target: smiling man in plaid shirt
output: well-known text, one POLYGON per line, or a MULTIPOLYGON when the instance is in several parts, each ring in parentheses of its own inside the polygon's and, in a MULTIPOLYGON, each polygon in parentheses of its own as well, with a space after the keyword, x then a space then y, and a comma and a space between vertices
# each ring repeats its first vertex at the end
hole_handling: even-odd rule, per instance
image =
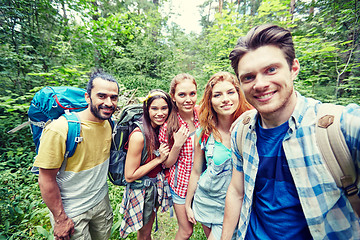
MULTIPOLYGON (((238 222, 237 239, 244 239, 360 239, 359 221, 348 200, 343 189, 338 188, 330 172, 328 171, 315 140, 316 113, 321 102, 302 96, 294 90, 293 82, 301 69, 295 54, 291 33, 287 30, 275 25, 266 24, 254 28, 244 37, 239 39, 238 43, 230 54, 231 63, 239 79, 247 100, 257 111, 249 121, 247 134, 240 153, 236 143, 238 123, 232 133, 232 145, 234 169, 232 179, 227 193, 222 238, 229 240, 238 222)), ((340 122, 341 128, 352 155, 356 172, 360 173, 360 106, 352 104, 343 109, 340 122)))

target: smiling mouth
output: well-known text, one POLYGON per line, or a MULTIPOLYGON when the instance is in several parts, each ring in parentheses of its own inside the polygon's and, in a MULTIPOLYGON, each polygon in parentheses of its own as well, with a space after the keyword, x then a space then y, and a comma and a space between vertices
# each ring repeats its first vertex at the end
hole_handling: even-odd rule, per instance
POLYGON ((165 120, 165 118, 163 117, 161 118, 155 118, 156 121, 161 122, 165 120))
POLYGON ((229 104, 221 106, 221 108, 223 108, 228 109, 232 107, 232 104, 229 104))
POLYGON ((108 113, 112 113, 114 110, 115 109, 109 108, 102 108, 103 112, 108 113))
POLYGON ((263 100, 269 98, 275 94, 275 92, 270 92, 272 93, 264 94, 266 95, 257 96, 254 98, 261 100, 263 100))

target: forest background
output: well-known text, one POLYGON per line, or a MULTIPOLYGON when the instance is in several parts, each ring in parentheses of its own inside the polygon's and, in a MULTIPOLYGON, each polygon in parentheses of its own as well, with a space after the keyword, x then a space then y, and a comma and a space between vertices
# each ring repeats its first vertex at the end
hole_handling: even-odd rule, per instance
MULTIPOLYGON (((200 99, 205 84, 211 75, 219 71, 232 71, 228 57, 238 38, 244 35, 253 26, 264 23, 274 23, 290 29, 294 38, 297 56, 301 65, 301 71, 295 83, 295 87, 301 94, 327 102, 331 102, 344 105, 353 102, 360 104, 360 56, 359 52, 360 8, 358 0, 234 0, 230 1, 218 0, 206 0, 199 7, 200 11, 202 31, 198 33, 187 33, 178 25, 167 21, 171 13, 164 15, 161 10, 165 0, 0 0, 0 132, 0 175, 0 239, 53 239, 46 207, 42 201, 37 182, 37 177, 29 172, 35 153, 29 127, 12 134, 6 132, 27 120, 27 109, 35 92, 45 86, 69 85, 85 88, 91 68, 100 67, 114 75, 119 80, 121 97, 119 105, 123 106, 131 94, 135 93, 135 97, 144 96, 150 89, 159 88, 168 91, 170 81, 177 74, 183 72, 192 74, 198 82, 200 99)), ((160 231, 154 234, 154 239, 172 239, 177 228, 175 218, 169 219, 168 213, 160 216, 160 231)), ((118 212, 123 189, 110 185, 110 191, 115 217, 112 239, 118 239, 118 230, 121 218, 118 212)), ((192 239, 201 239, 205 238, 198 224, 192 239)), ((135 239, 135 234, 130 234, 129 239, 135 239)))

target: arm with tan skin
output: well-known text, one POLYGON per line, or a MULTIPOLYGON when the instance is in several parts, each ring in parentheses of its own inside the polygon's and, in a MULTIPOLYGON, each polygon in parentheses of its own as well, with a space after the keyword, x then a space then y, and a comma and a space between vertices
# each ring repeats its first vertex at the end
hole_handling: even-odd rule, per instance
POLYGON ((197 187, 197 183, 202 173, 203 164, 205 160, 204 152, 201 149, 200 142, 199 144, 200 137, 196 138, 194 147, 195 149, 194 161, 193 166, 191 173, 187 192, 185 204, 185 208, 188 219, 188 221, 196 225, 196 221, 193 213, 192 206, 193 197, 195 193, 197 187))
POLYGON ((244 176, 243 172, 239 172, 234 167, 230 184, 227 191, 225 203, 225 209, 223 225, 221 240, 225 240, 232 239, 232 236, 240 217, 240 213, 243 202, 244 194, 244 176))
POLYGON ((166 161, 164 161, 164 166, 167 168, 169 168, 173 166, 176 162, 178 158, 180 151, 182 147, 186 141, 189 135, 189 131, 186 127, 182 125, 177 132, 173 134, 174 139, 174 143, 171 149, 168 157, 166 161))
POLYGON ((144 176, 152 170, 158 165, 162 163, 166 160, 169 153, 169 147, 165 144, 160 144, 159 150, 160 156, 141 166, 141 155, 144 145, 144 138, 142 132, 134 132, 131 136, 129 140, 129 146, 126 158, 125 167, 125 178, 127 182, 132 182, 144 176))
POLYGON ((55 224, 54 225, 54 233, 55 239, 69 239, 74 232, 74 224, 71 218, 68 217, 65 212, 63 206, 60 193, 60 190, 56 181, 56 176, 59 170, 60 169, 46 169, 40 168, 38 181, 42 197, 45 203, 49 209, 52 213, 54 217, 55 224))

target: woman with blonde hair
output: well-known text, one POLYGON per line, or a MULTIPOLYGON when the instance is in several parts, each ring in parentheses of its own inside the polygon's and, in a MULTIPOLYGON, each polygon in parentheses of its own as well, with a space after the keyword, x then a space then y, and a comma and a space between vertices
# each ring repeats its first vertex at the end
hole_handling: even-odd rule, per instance
POLYGON ((203 97, 200 103, 200 129, 196 132, 195 151, 194 163, 191 174, 186 198, 185 207, 187 215, 189 221, 194 224, 198 221, 202 224, 205 234, 208 239, 220 239, 222 230, 222 224, 224 215, 225 199, 227 189, 231 179, 232 170, 230 138, 230 128, 233 122, 244 112, 251 109, 251 105, 246 101, 236 76, 227 72, 218 72, 211 77, 206 85, 203 97), (203 166, 205 160, 207 167, 203 173, 203 166))

